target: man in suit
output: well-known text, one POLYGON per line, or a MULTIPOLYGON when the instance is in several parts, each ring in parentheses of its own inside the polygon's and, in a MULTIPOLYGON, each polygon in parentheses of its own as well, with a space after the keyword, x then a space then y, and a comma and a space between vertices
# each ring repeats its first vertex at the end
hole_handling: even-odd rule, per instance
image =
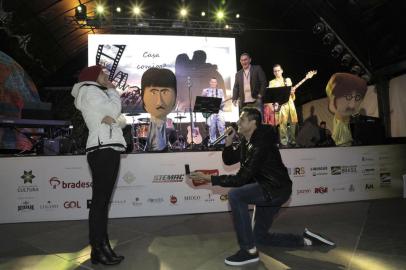
POLYGON ((262 112, 261 98, 265 90, 267 83, 265 73, 259 65, 251 65, 251 56, 247 53, 242 53, 240 57, 240 63, 242 67, 236 74, 235 79, 233 90, 233 95, 232 99, 235 106, 239 100, 239 108, 248 107, 252 107, 256 108, 262 112))

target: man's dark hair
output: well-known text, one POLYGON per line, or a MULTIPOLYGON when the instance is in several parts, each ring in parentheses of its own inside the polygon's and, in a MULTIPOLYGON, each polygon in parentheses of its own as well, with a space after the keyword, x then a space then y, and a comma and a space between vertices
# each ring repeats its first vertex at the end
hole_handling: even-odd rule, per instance
POLYGON ((280 67, 282 70, 282 66, 279 64, 275 64, 274 63, 273 68, 278 67, 280 67))
POLYGON ((258 109, 254 108, 246 107, 242 109, 242 112, 245 112, 247 117, 249 121, 254 120, 255 120, 256 124, 256 127, 259 127, 262 123, 262 117, 261 113, 258 109))
POLYGON ((320 126, 324 124, 325 126, 326 124, 326 122, 325 121, 321 121, 320 124, 320 126))
POLYGON ((241 54, 240 57, 241 58, 243 56, 248 56, 246 57, 251 58, 250 54, 246 52, 245 52, 241 54))
POLYGON ((166 87, 174 89, 175 95, 177 92, 177 83, 175 74, 170 70, 169 69, 151 68, 149 69, 143 73, 141 80, 141 84, 142 96, 144 95, 145 87, 166 87))
POLYGON ((163 87, 172 88, 174 91, 175 95, 175 99, 176 99, 177 93, 177 82, 175 74, 170 70, 168 69, 150 68, 143 73, 141 80, 141 93, 143 104, 144 111, 145 109, 144 97, 145 93, 145 87, 163 87))

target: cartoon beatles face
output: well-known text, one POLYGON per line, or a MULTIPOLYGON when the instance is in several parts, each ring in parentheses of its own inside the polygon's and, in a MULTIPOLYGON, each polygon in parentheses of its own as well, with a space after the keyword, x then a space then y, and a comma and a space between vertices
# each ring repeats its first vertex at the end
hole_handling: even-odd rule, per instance
POLYGON ((141 81, 142 94, 143 100, 144 108, 152 117, 160 119, 165 119, 167 115, 171 112, 175 105, 177 92, 176 88, 177 84, 176 82, 176 78, 173 72, 168 69, 149 68, 143 75, 141 81))
POLYGON ((330 79, 326 87, 326 92, 329 99, 329 110, 335 114, 335 118, 343 120, 349 119, 351 115, 358 113, 360 105, 366 93, 367 89, 367 85, 365 80, 355 75, 347 73, 334 73, 330 79))

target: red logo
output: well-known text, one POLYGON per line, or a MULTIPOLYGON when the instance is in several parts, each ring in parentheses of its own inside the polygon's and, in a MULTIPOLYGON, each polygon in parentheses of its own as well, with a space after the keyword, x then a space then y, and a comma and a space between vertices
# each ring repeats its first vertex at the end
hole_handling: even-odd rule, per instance
POLYGON ((173 195, 170 196, 170 201, 172 204, 176 204, 177 202, 177 197, 173 195))
POLYGON ((315 188, 314 192, 317 193, 323 194, 328 192, 328 188, 326 187, 317 187, 319 188, 315 188))
POLYGON ((58 186, 63 189, 73 189, 88 188, 92 187, 92 182, 88 181, 80 180, 76 182, 66 182, 62 180, 61 180, 57 177, 51 177, 49 181, 50 185, 54 188, 52 189, 57 189, 58 186))
POLYGON ((49 181, 50 185, 54 188, 52 189, 56 189, 57 186, 61 184, 61 181, 56 177, 51 177, 49 181))
POLYGON ((79 201, 65 201, 64 206, 64 208, 68 209, 77 208, 81 208, 80 203, 79 205, 79 201))

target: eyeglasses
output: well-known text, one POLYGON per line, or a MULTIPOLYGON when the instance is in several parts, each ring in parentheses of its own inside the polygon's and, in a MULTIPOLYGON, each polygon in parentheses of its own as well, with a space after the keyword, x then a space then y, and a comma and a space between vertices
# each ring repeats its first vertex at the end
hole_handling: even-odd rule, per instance
POLYGON ((356 95, 347 94, 349 95, 344 95, 344 97, 345 97, 347 101, 352 101, 350 100, 355 99, 355 101, 360 101, 362 97, 360 94, 354 94, 356 95))

